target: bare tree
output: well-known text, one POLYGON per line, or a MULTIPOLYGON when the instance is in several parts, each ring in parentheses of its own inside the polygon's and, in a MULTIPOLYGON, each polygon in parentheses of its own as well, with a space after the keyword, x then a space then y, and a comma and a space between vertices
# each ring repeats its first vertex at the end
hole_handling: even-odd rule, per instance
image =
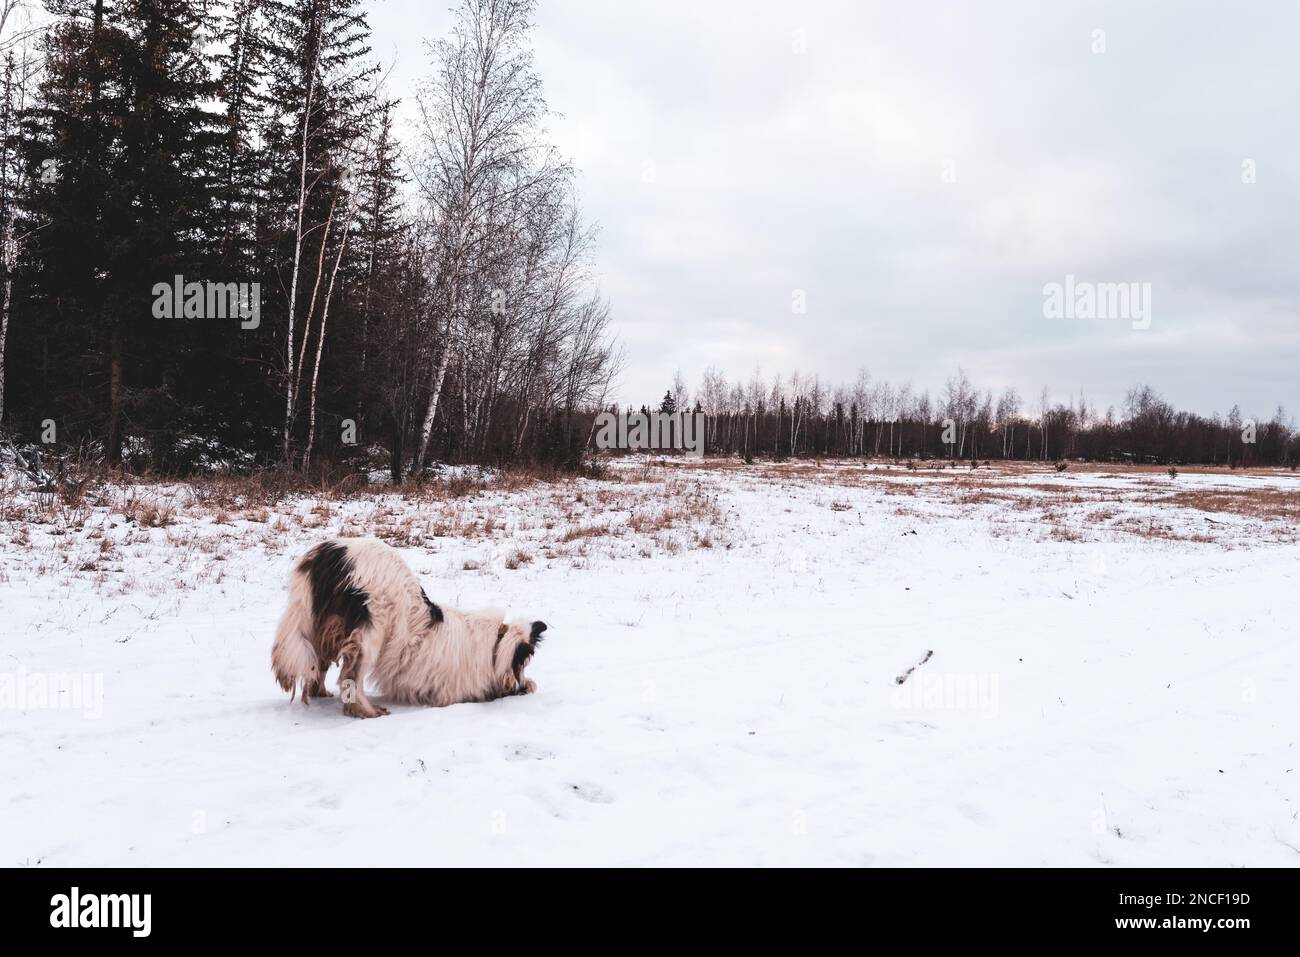
POLYGON ((672 392, 678 411, 686 412, 689 404, 690 397, 685 378, 680 368, 674 373, 673 381, 672 392))
MULTIPOLYGON (((339 272, 347 247, 357 200, 358 192, 347 188, 353 178, 350 174, 339 177, 325 231, 329 232, 329 225, 334 219, 334 208, 337 203, 339 192, 346 190, 345 207, 342 214, 341 234, 333 265, 331 269, 323 305, 312 374, 310 394, 308 434, 303 454, 303 470, 309 467, 316 429, 317 400, 320 366, 326 338, 330 308, 339 272)), ((348 151, 350 155, 344 160, 343 167, 349 174, 360 165, 373 159, 373 143, 369 141, 359 149, 351 146, 348 151)), ((310 309, 306 317, 309 323, 311 315, 310 309)), ((306 342, 306 326, 304 332, 304 346, 306 342)), ((319 268, 317 285, 319 285, 319 268)))
POLYGON ((1002 457, 1007 458, 1014 448, 1014 435, 1015 421, 1019 414, 1021 401, 1017 390, 1013 387, 1007 387, 1003 392, 998 401, 995 414, 997 423, 1002 435, 1002 457))
POLYGON ((296 408, 296 368, 294 358, 294 342, 297 298, 304 233, 304 218, 309 190, 308 181, 308 161, 312 119, 316 98, 321 23, 314 16, 308 29, 304 50, 305 63, 304 70, 307 75, 306 90, 303 103, 299 152, 299 167, 293 261, 289 291, 286 355, 286 402, 282 441, 284 463, 289 465, 291 440, 296 408))
POLYGON ((455 351, 452 338, 462 320, 463 298, 474 253, 488 236, 490 213, 510 205, 511 193, 529 190, 542 180, 555 180, 568 172, 540 138, 545 106, 528 41, 534 0, 462 0, 451 36, 430 46, 436 70, 417 95, 422 153, 416 167, 416 178, 427 203, 441 221, 445 246, 439 258, 445 296, 436 328, 436 358, 430 366, 427 400, 413 464, 417 471, 424 463, 448 368, 455 351))
POLYGON ((1041 458, 1045 461, 1048 455, 1048 445, 1050 402, 1049 388, 1045 384, 1040 392, 1039 407, 1039 424, 1041 436, 1041 458))

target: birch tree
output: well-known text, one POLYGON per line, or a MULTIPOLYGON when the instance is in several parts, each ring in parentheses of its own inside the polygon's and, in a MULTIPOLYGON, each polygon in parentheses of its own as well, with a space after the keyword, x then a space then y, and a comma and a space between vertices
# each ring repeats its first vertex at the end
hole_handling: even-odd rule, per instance
POLYGON ((441 221, 446 245, 439 260, 445 297, 436 327, 435 357, 430 367, 427 398, 413 463, 416 472, 424 466, 448 368, 454 353, 452 334, 461 321, 462 299, 476 245, 484 239, 485 218, 492 204, 501 201, 500 191, 528 189, 534 179, 553 175, 557 163, 540 138, 545 106, 529 43, 534 3, 530 0, 462 0, 451 36, 430 45, 434 71, 417 96, 421 154, 417 159, 415 176, 425 200, 441 221))

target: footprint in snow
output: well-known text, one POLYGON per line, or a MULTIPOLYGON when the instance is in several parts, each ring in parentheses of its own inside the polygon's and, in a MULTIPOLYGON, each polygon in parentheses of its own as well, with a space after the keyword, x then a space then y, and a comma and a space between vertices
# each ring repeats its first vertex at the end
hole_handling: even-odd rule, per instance
POLYGON ((525 744, 507 746, 505 757, 507 761, 516 762, 530 760, 546 760, 554 758, 555 753, 525 744))
POLYGON ((583 784, 574 783, 567 785, 573 795, 590 803, 606 804, 613 803, 614 797, 596 785, 587 783, 583 784))

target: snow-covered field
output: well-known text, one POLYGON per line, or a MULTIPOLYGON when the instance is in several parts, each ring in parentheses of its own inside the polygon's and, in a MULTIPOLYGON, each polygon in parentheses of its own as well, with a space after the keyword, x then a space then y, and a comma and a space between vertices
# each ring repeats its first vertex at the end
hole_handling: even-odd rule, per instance
POLYGON ((385 494, 256 501, 229 487, 91 486, 78 495, 43 495, 8 481, 0 497, 0 865, 336 865, 340 864, 1300 865, 1300 533, 1300 480, 1292 473, 1138 471, 1094 467, 936 470, 840 463, 752 466, 623 460, 608 479, 541 484, 460 477, 413 497, 385 494), (335 533, 379 534, 401 549, 434 600, 459 607, 497 606, 551 625, 531 669, 538 694, 442 709, 397 706, 382 720, 346 719, 336 701, 291 704, 270 676, 269 649, 291 562, 312 542, 335 533))

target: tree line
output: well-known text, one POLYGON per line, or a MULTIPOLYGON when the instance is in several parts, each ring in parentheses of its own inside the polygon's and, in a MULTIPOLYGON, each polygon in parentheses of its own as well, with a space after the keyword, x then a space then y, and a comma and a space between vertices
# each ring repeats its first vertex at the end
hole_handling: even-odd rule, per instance
POLYGON ((1014 388, 980 390, 960 368, 937 393, 872 378, 864 369, 852 384, 827 385, 816 375, 775 376, 769 383, 757 369, 749 379, 729 382, 724 374, 710 367, 692 396, 680 372, 656 408, 642 405, 641 412, 696 411, 704 416, 706 453, 769 458, 835 456, 911 459, 1060 461, 1070 459, 1142 463, 1189 463, 1237 466, 1295 466, 1300 460, 1300 435, 1281 406, 1267 419, 1245 417, 1236 405, 1225 415, 1204 416, 1176 409, 1147 384, 1127 391, 1122 407, 1099 409, 1082 395, 1068 402, 1052 401, 1047 387, 1030 403, 1014 388))
POLYGON ((280 465, 302 470, 383 450, 395 478, 440 459, 576 461, 586 443, 575 416, 605 400, 620 361, 609 331, 609 307, 593 281, 594 228, 581 214, 573 167, 547 139, 548 110, 531 50, 533 0, 461 0, 450 35, 429 44, 428 72, 413 94, 415 128, 402 130, 358 0, 48 0, 39 11, 0 0, 0 428, 22 440, 83 449, 113 465, 179 471, 215 464, 280 465))

